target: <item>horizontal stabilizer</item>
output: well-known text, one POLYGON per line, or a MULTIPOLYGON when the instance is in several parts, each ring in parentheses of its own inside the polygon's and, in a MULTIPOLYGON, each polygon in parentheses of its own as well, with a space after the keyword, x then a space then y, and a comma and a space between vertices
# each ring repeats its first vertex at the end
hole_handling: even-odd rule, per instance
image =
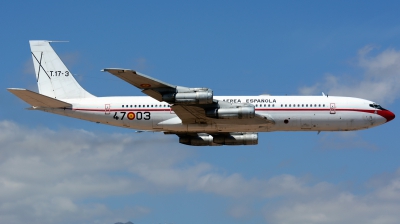
POLYGON ((55 108, 61 108, 72 107, 72 105, 68 103, 49 97, 29 90, 16 88, 8 88, 7 90, 9 91, 27 103, 33 106, 34 107, 55 108))

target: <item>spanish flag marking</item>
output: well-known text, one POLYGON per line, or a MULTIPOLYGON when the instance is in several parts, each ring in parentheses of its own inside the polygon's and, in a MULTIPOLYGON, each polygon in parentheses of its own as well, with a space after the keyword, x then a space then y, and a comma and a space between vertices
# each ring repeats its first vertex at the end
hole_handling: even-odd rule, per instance
POLYGON ((133 112, 129 112, 127 115, 127 116, 129 120, 133 120, 135 118, 135 114, 133 112))

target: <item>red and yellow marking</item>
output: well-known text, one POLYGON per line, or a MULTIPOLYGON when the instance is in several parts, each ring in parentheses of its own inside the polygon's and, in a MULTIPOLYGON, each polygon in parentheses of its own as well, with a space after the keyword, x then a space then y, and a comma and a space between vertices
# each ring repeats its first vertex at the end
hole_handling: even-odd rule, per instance
POLYGON ((129 120, 133 120, 135 118, 135 114, 133 112, 129 112, 127 115, 127 117, 129 120))
POLYGON ((149 84, 141 84, 140 86, 144 88, 147 88, 152 86, 149 84))

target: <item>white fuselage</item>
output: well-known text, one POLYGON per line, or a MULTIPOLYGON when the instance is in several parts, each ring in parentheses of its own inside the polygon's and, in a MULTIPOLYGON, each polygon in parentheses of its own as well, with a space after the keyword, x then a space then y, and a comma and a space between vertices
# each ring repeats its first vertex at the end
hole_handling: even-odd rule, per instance
POLYGON ((240 124, 216 124, 212 123, 204 124, 183 124, 181 120, 171 109, 169 104, 165 102, 160 102, 150 97, 103 97, 80 99, 67 99, 63 101, 73 104, 72 109, 39 109, 48 112, 95 122, 140 130, 171 132, 204 132, 208 133, 217 132, 258 132, 281 131, 345 131, 365 129, 380 125, 388 121, 382 114, 380 110, 368 106, 373 102, 359 98, 327 96, 214 96, 214 99, 234 103, 250 103, 254 105, 256 113, 271 118, 276 124, 246 124, 246 119, 241 120, 240 124))
POLYGON ((10 92, 29 104, 34 109, 99 123, 145 131, 156 131, 168 134, 176 134, 179 138, 179 142, 186 145, 201 146, 240 145, 258 145, 258 132, 287 131, 345 131, 365 129, 380 125, 394 119, 396 115, 373 102, 358 98, 326 96, 273 96, 266 95, 256 96, 215 96, 211 88, 194 88, 175 85, 159 80, 130 69, 116 68, 106 68, 102 70, 111 74, 139 89, 148 96, 136 97, 96 97, 85 90, 76 80, 71 72, 65 65, 50 45, 52 41, 40 40, 30 40, 30 46, 39 93, 21 88, 7 88, 10 92))

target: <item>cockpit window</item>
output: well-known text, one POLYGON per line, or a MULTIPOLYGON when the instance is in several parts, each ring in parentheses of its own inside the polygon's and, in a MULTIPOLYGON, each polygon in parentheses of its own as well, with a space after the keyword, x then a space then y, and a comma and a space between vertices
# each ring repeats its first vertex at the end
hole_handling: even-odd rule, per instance
POLYGON ((374 103, 373 104, 369 104, 370 107, 375 108, 381 110, 387 110, 385 109, 378 104, 374 103))

